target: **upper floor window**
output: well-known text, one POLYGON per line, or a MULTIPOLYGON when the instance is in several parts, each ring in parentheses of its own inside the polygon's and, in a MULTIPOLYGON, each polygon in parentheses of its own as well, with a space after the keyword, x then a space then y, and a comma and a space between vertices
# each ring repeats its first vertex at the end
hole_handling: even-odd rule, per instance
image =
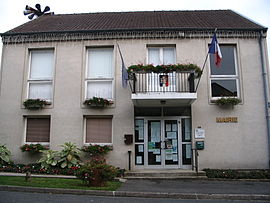
POLYGON ((176 60, 175 47, 148 47, 148 64, 153 64, 154 66, 164 64, 162 65, 175 64, 176 62, 176 60))
POLYGON ((53 93, 52 89, 53 83, 53 78, 54 56, 54 50, 50 49, 47 49, 43 50, 31 50, 30 53, 30 70, 28 76, 28 98, 31 99, 43 99, 48 101, 52 101, 52 97, 53 93))
POLYGON ((210 78, 211 82, 211 97, 213 98, 226 97, 240 97, 239 88, 239 81, 237 65, 236 51, 236 47, 232 45, 220 45, 220 47, 222 54, 222 60, 221 65, 222 66, 218 67, 215 65, 215 56, 211 54, 210 57, 210 68, 211 74, 210 78))
POLYGON ((113 67, 113 48, 91 48, 87 49, 87 56, 86 81, 86 98, 99 97, 105 98, 108 99, 112 99, 113 97, 113 78, 114 80, 113 74, 114 76, 113 67))

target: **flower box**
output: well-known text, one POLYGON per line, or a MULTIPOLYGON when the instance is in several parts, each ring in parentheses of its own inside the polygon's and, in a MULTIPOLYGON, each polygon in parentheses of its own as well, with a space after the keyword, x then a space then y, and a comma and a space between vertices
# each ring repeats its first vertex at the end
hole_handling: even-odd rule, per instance
POLYGON ((50 103, 45 100, 39 99, 29 99, 25 100, 23 104, 26 109, 35 110, 41 109, 44 108, 45 105, 49 105, 50 103))
POLYGON ((98 97, 94 97, 90 99, 86 99, 84 102, 84 106, 85 105, 91 108, 103 108, 109 106, 113 104, 113 101, 98 97))

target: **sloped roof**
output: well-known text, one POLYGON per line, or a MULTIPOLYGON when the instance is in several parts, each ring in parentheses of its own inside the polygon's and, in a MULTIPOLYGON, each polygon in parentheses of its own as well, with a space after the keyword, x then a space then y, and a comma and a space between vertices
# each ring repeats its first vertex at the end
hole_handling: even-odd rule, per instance
POLYGON ((219 28, 217 29, 246 30, 267 30, 267 28, 253 22, 231 10, 200 10, 196 11, 155 11, 133 12, 110 12, 96 13, 74 14, 45 15, 24 24, 2 34, 3 35, 25 34, 32 33, 78 32, 90 32, 111 31, 115 31, 119 30, 123 31, 144 30, 168 30, 172 29, 179 30, 189 30, 187 29, 205 30, 219 28))

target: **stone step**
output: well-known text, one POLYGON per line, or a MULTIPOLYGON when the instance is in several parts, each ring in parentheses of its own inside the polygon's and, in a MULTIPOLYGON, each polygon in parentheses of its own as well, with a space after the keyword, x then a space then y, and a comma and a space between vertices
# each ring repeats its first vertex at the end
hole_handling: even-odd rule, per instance
POLYGON ((203 179, 207 178, 206 175, 204 171, 199 171, 197 174, 195 171, 187 170, 141 170, 139 171, 129 171, 125 172, 125 178, 128 179, 203 179))

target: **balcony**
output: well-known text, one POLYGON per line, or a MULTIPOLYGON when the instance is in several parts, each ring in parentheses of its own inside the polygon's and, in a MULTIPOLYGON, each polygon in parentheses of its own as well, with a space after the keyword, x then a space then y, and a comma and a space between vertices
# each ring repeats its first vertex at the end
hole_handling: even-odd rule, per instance
POLYGON ((170 106, 186 106, 192 104, 197 98, 197 94, 195 90, 197 81, 195 69, 188 71, 170 71, 158 73, 154 72, 139 71, 135 71, 129 74, 129 81, 132 93, 131 98, 135 106, 159 106, 163 105, 170 106))

